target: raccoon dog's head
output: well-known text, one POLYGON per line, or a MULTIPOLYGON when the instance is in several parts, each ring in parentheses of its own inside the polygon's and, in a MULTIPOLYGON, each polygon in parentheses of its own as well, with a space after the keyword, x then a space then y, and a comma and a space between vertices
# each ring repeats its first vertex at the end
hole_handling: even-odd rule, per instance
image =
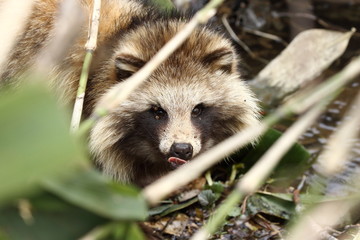
MULTIPOLYGON (((244 128, 258 123, 258 109, 256 101, 248 88, 240 78, 237 68, 238 60, 230 42, 220 34, 204 27, 196 30, 185 43, 154 72, 145 83, 140 86, 127 100, 117 107, 114 112, 100 120, 92 130, 90 138, 90 148, 97 162, 106 173, 121 181, 133 182, 139 185, 145 185, 174 168, 182 164, 221 141, 244 128)), ((121 39, 109 64, 109 68, 105 69, 106 79, 100 79, 102 87, 107 82, 110 92, 112 84, 123 85, 128 77, 150 60, 153 55, 183 27, 183 23, 173 21, 147 24, 132 31, 121 39)))

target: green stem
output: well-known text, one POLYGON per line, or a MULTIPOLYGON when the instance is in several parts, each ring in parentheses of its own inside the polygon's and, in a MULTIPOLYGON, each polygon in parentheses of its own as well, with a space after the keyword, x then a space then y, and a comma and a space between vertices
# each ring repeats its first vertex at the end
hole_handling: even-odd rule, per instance
POLYGON ((209 170, 205 173, 205 177, 207 182, 209 186, 212 186, 213 185, 213 181, 211 175, 211 171, 209 170))
POLYGON ((93 55, 93 51, 91 50, 87 50, 86 53, 80 78, 79 82, 79 86, 77 91, 77 95, 75 100, 72 118, 71 121, 71 128, 72 132, 78 131, 81 119, 85 94, 88 78, 90 68, 92 60, 93 55))
POLYGON ((83 93, 85 93, 86 89, 89 72, 93 56, 93 51, 91 50, 87 50, 86 53, 84 61, 83 66, 79 83, 79 87, 77 92, 77 96, 78 96, 83 93))
POLYGON ((236 189, 224 200, 224 201, 217 210, 214 214, 215 215, 211 216, 206 226, 205 227, 206 231, 210 234, 214 234, 217 231, 218 227, 224 223, 226 218, 228 214, 242 199, 244 195, 236 189))

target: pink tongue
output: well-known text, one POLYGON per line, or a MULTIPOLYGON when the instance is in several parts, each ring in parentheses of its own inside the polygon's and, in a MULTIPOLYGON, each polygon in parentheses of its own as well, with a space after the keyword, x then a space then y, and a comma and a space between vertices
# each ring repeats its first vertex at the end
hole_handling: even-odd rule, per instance
POLYGON ((186 163, 186 161, 182 159, 174 157, 170 157, 168 160, 168 162, 169 162, 176 165, 182 165, 186 163))

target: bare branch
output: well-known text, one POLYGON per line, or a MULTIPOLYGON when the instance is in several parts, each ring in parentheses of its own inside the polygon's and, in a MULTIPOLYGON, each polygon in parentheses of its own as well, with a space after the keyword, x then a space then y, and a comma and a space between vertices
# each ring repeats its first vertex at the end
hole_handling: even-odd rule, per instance
POLYGON ((251 58, 258 60, 263 63, 268 63, 268 60, 262 58, 257 56, 256 55, 244 42, 240 39, 239 38, 233 30, 227 20, 227 16, 225 14, 222 18, 222 22, 224 26, 229 33, 232 39, 237 43, 248 53, 251 58))

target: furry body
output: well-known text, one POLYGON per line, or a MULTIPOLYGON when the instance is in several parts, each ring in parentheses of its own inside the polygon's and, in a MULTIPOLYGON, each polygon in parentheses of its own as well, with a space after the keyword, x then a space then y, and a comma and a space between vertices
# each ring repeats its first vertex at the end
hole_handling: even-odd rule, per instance
MULTIPOLYGON (((170 157, 177 157, 181 161, 190 159, 247 126, 258 124, 258 109, 255 98, 240 77, 237 67, 238 59, 230 41, 221 34, 204 25, 197 28, 180 48, 172 55, 123 103, 116 108, 114 112, 103 118, 94 126, 90 134, 89 147, 97 165, 107 174, 122 182, 132 182, 141 186, 145 185, 176 167, 176 163, 169 162, 170 157)), ((101 101, 103 95, 115 85, 122 85, 131 74, 135 72, 151 59, 154 54, 186 24, 186 19, 173 17, 164 17, 137 1, 121 0, 104 0, 102 4, 98 45, 94 58, 96 59, 91 70, 85 100, 84 115, 89 116, 97 103, 101 101)), ((12 52, 6 69, 1 78, 5 81, 18 75, 24 67, 29 67, 39 52, 51 39, 49 32, 54 27, 59 0, 38 0, 35 6, 27 27, 12 52)), ((52 83, 63 103, 70 103, 74 101, 84 55, 84 46, 87 34, 87 23, 82 29, 66 57, 53 71, 52 83)), ((81 0, 86 18, 90 15, 91 0, 81 0)))

